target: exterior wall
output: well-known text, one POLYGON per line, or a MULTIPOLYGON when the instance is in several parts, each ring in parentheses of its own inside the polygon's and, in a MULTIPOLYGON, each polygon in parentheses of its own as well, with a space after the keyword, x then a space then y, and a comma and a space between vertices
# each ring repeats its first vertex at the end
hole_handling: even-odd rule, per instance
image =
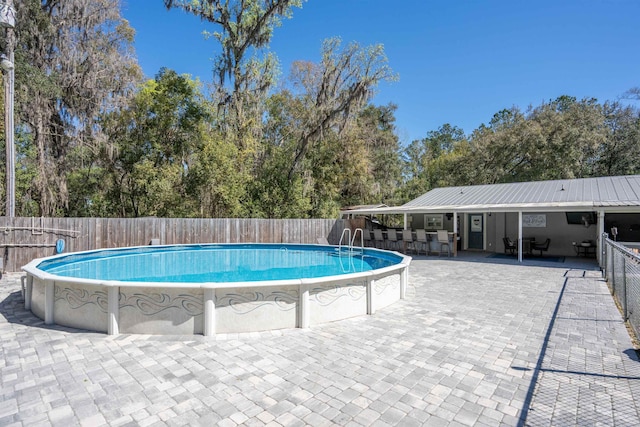
POLYGON ((494 252, 498 250, 498 247, 501 251, 503 249, 502 244, 502 238, 497 239, 497 213, 489 213, 484 215, 485 225, 485 250, 490 252, 494 252), (500 241, 500 245, 496 244, 500 241))
POLYGON ((447 230, 451 232, 453 231, 454 225, 454 218, 448 219, 446 213, 443 218, 443 229, 447 230))
POLYGON ((410 227, 413 229, 425 229, 424 218, 424 214, 416 214, 414 215, 409 215, 408 218, 410 218, 410 227))

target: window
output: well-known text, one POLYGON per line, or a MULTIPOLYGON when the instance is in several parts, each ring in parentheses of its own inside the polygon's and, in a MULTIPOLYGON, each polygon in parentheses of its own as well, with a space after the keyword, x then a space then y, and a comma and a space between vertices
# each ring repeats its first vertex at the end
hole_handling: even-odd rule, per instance
POLYGON ((443 227, 443 215, 441 214, 435 214, 437 215, 429 214, 431 215, 426 215, 424 216, 424 220, 425 228, 428 229, 442 229, 443 227))

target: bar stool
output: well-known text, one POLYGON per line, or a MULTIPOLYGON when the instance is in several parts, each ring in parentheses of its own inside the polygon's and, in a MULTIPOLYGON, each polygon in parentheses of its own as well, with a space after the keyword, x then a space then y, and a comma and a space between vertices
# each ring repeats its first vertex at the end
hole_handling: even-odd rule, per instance
POLYGON ((377 249, 379 244, 380 245, 379 249, 384 249, 385 244, 384 237, 382 233, 382 230, 378 229, 373 229, 374 235, 374 245, 377 249))
POLYGON ((400 250, 400 241, 398 241, 397 234, 397 230, 395 229, 388 229, 387 232, 387 241, 389 248, 389 249, 393 249, 395 246, 395 249, 400 250))
POLYGON ((424 229, 419 229, 417 230, 416 231, 416 247, 418 255, 420 253, 419 249, 420 247, 424 247, 425 252, 425 256, 430 254, 430 243, 427 237, 426 232, 424 229))
POLYGON ((416 247, 415 242, 413 239, 413 234, 411 230, 406 230, 406 229, 402 231, 403 237, 402 241, 405 247, 406 252, 408 253, 409 249, 413 250, 414 253, 416 253, 416 247))
POLYGON ((443 249, 445 245, 446 246, 448 255, 449 258, 451 255, 451 245, 449 241, 449 238, 447 230, 437 230, 437 234, 438 242, 440 245, 440 249, 439 256, 443 253, 443 249))

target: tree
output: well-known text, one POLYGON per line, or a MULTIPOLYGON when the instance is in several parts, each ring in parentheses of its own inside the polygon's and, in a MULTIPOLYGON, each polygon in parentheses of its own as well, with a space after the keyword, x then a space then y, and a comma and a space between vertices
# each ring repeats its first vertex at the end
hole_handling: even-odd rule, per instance
POLYGON ((531 147, 535 139, 535 131, 531 130, 524 114, 517 107, 502 110, 494 115, 488 126, 482 125, 472 133, 470 141, 470 151, 472 167, 468 169, 469 175, 465 178, 469 183, 478 184, 488 184, 519 181, 531 169, 532 151, 531 147))
POLYGON ((178 8, 195 15, 206 21, 219 26, 221 30, 208 34, 220 43, 221 51, 216 57, 214 63, 214 72, 216 97, 221 115, 219 122, 227 137, 233 137, 242 152, 246 151, 249 156, 256 151, 255 145, 261 137, 261 115, 263 111, 263 103, 269 90, 275 82, 278 62, 274 54, 266 54, 260 57, 258 53, 269 45, 274 28, 280 26, 283 18, 291 18, 293 7, 301 7, 303 0, 204 0, 200 1, 180 0, 163 0, 167 8, 178 8))
POLYGON ((436 130, 428 132, 427 137, 420 140, 413 141, 403 152, 405 163, 404 171, 405 177, 405 187, 403 191, 404 200, 410 200, 438 186, 449 185, 450 181, 456 174, 451 174, 447 167, 448 161, 452 160, 451 155, 456 147, 466 141, 463 130, 447 123, 443 125, 436 130))
POLYGON ((623 98, 627 99, 640 100, 640 87, 633 87, 627 91, 623 94, 623 98))
MULTIPOLYGON (((248 206, 250 215, 254 217, 279 218, 293 217, 298 218, 308 217, 311 206, 310 198, 313 192, 313 183, 309 172, 303 181, 302 175, 297 175, 290 180, 287 174, 295 145, 293 130, 300 126, 297 113, 301 107, 300 101, 288 89, 271 95, 266 103, 266 117, 262 147, 260 154, 256 159, 255 176, 248 184, 248 191, 250 195, 248 206)), ((314 165, 319 169, 320 165, 314 165)))
MULTIPOLYGON (((367 105, 377 84, 382 80, 394 78, 388 66, 381 46, 362 48, 354 43, 341 51, 339 38, 326 41, 323 47, 323 61, 319 64, 299 60, 293 64, 289 85, 280 92, 273 95, 267 100, 267 118, 264 128, 262 154, 257 158, 256 179, 250 183, 254 215, 319 216, 335 216, 343 203, 355 201, 360 196, 367 198, 373 194, 380 198, 380 192, 372 192, 373 182, 394 168, 399 171, 397 139, 393 133, 393 108, 367 111, 367 105), (375 163, 374 156, 383 149, 387 150, 386 162, 375 163), (379 124, 382 128, 374 130, 379 124)), ((386 192, 394 192, 399 180, 398 172, 394 185, 384 186, 386 192)))
POLYGON ((368 104, 357 117, 349 137, 345 139, 344 153, 339 154, 340 164, 345 175, 341 180, 342 184, 341 195, 341 206, 345 206, 363 203, 384 203, 390 205, 398 203, 398 190, 402 183, 402 168, 399 139, 395 132, 395 112, 398 107, 394 104, 389 104, 385 106, 376 106, 368 104))
POLYGON ((538 140, 537 152, 534 156, 533 168, 537 173, 534 179, 555 179, 578 178, 594 176, 594 165, 598 157, 598 150, 606 140, 607 134, 602 107, 594 98, 587 98, 577 101, 575 97, 561 96, 555 100, 535 108, 529 115, 530 120, 539 125, 541 136, 538 140))
POLYGON ((606 176, 636 174, 640 173, 640 111, 630 106, 624 106, 618 102, 606 102, 603 107, 607 136, 605 140, 598 149, 598 157, 594 167, 594 173, 598 176, 606 176))
POLYGON ((472 133, 468 147, 456 151, 459 155, 454 163, 459 170, 451 175, 457 177, 459 184, 484 184, 584 177, 595 174, 594 166, 598 158, 598 150, 606 140, 606 128, 602 108, 595 99, 584 99, 580 101, 568 96, 562 96, 554 100, 529 109, 525 115, 516 107, 497 112, 488 125, 482 125, 472 133))
MULTIPOLYGON (((269 91, 276 82, 278 67, 276 55, 264 51, 269 45, 274 29, 281 25, 283 19, 290 18, 294 7, 301 7, 303 0, 164 0, 167 9, 176 8, 181 9, 217 26, 219 30, 208 34, 220 43, 220 51, 214 58, 214 102, 216 106, 216 123, 225 143, 229 142, 235 145, 235 186, 237 190, 228 194, 245 194, 234 202, 225 198, 229 204, 224 204, 233 212, 238 213, 238 202, 244 206, 243 211, 259 216, 265 215, 258 203, 254 203, 255 197, 265 197, 267 193, 256 189, 256 177, 262 173, 258 168, 265 160, 265 147, 261 146, 263 139, 263 116, 266 108, 265 104, 269 91)), ((203 163, 201 171, 210 170, 203 163)))
POLYGON ((199 89, 199 83, 184 75, 179 75, 172 70, 162 69, 155 78, 144 83, 127 108, 107 115, 102 122, 116 148, 113 158, 105 158, 110 184, 106 199, 110 205, 107 209, 110 214, 124 217, 155 216, 179 217, 197 214, 199 207, 196 198, 187 197, 188 177, 202 147, 209 117, 207 106, 199 89))
POLYGON ((225 217, 230 218, 247 216, 249 211, 247 207, 247 189, 244 177, 239 171, 237 162, 238 156, 238 148, 233 142, 229 141, 220 133, 212 129, 202 135, 197 148, 193 155, 192 164, 186 177, 186 188, 188 197, 198 208, 194 214, 201 217, 225 217))
POLYGON ((292 77, 294 86, 299 90, 297 97, 300 107, 297 120, 300 126, 292 130, 295 142, 294 156, 290 165, 288 175, 290 180, 298 170, 308 151, 321 141, 325 132, 331 130, 340 134, 347 128, 373 96, 374 90, 381 81, 391 81, 397 78, 388 65, 383 46, 379 45, 362 48, 356 43, 352 43, 342 51, 340 38, 332 38, 323 42, 322 61, 319 65, 306 62, 294 63, 292 77))
POLYGON ((19 125, 35 146, 35 176, 28 192, 39 207, 38 215, 51 215, 62 214, 68 206, 67 172, 77 166, 69 162, 69 152, 80 149, 96 153, 106 142, 97 121, 100 114, 118 107, 124 103, 139 75, 139 69, 133 54, 133 31, 120 16, 119 3, 108 0, 74 0, 56 1, 18 0, 15 4, 18 17, 16 31, 16 94, 19 125))

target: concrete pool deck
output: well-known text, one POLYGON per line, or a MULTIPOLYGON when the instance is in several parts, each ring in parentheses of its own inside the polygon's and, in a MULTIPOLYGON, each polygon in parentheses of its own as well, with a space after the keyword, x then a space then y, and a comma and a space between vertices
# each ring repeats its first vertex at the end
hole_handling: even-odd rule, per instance
POLYGON ((128 335, 113 336, 48 325, 24 309, 20 294, 19 275, 5 275, 0 282, 0 426, 83 425, 274 425, 400 425, 469 426, 634 425, 640 421, 640 363, 620 315, 594 262, 576 259, 559 262, 527 261, 523 264, 464 253, 459 258, 415 257, 410 268, 407 298, 374 314, 305 329, 226 335, 217 337, 128 335))

